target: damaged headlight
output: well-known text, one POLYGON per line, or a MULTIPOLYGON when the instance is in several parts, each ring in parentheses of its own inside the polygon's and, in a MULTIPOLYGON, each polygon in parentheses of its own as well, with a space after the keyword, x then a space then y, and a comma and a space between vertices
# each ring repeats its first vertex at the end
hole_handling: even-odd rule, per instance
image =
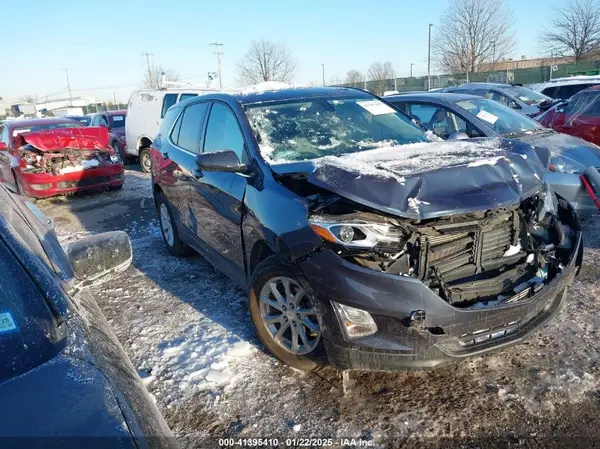
POLYGON ((111 155, 110 158, 110 162, 112 163, 116 163, 120 161, 120 159, 118 155, 111 155))
POLYGON ((549 168, 551 171, 570 174, 578 174, 583 172, 586 167, 574 160, 556 153, 552 153, 549 168))
POLYGON ((319 217, 312 217, 309 219, 312 230, 324 240, 332 243, 336 243, 347 247, 362 248, 372 248, 379 243, 393 243, 397 244, 402 236, 401 231, 390 225, 378 223, 372 223, 360 221, 348 222, 332 222, 319 219, 319 217))

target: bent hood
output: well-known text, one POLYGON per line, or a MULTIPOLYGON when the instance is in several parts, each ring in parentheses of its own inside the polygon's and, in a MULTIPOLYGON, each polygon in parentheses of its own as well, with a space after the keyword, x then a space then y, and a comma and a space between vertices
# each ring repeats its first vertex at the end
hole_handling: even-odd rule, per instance
POLYGON ((365 206, 406 218, 425 219, 474 211, 500 208, 517 204, 540 190, 544 181, 549 160, 549 151, 516 141, 501 139, 478 139, 469 141, 423 143, 376 149, 337 157, 330 156, 308 161, 272 165, 272 170, 279 175, 286 175, 302 173, 310 183, 340 195, 365 206))
POLYGON ((574 136, 555 132, 551 133, 541 133, 519 139, 532 145, 546 148, 551 152, 556 153, 580 163, 586 167, 591 166, 596 167, 600 167, 600 147, 574 136))
POLYGON ((55 151, 64 149, 93 150, 107 149, 109 141, 109 134, 107 129, 102 127, 83 127, 79 128, 61 128, 44 130, 20 134, 16 137, 17 148, 26 144, 30 144, 41 151, 55 151))

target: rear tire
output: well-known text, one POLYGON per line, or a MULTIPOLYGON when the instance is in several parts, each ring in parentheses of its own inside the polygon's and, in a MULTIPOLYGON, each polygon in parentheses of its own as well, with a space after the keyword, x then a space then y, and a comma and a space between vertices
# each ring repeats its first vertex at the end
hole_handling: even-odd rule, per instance
POLYGON ((306 290, 291 271, 282 265, 277 256, 271 256, 259 264, 252 277, 249 293, 249 307, 252 319, 259 338, 269 352, 284 363, 300 370, 313 372, 327 365, 327 361, 322 340, 322 321, 311 292, 306 290), (277 296, 274 290, 280 293, 277 296))
POLYGON ((162 236, 169 252, 173 255, 179 257, 185 257, 190 255, 193 251, 187 244, 180 239, 175 224, 169 203, 165 196, 161 193, 158 193, 156 197, 157 210, 159 215, 159 219, 162 236))
POLYGON ((145 148, 141 149, 139 156, 140 163, 141 169, 143 172, 148 173, 151 171, 152 167, 150 152, 149 148, 145 148))

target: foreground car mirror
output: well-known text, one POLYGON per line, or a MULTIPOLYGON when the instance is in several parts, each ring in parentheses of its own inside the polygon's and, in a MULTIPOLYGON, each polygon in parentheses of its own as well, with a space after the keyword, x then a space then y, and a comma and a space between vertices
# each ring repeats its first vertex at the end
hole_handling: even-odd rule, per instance
POLYGON ((88 281, 97 279, 108 274, 121 272, 128 268, 132 260, 132 247, 128 234, 123 231, 114 231, 83 238, 72 244, 70 244, 67 250, 67 255, 76 276, 79 280, 84 280, 88 281))
POLYGON ((458 132, 454 132, 449 135, 447 140, 465 140, 470 138, 466 133, 458 132))
POLYGON ((242 173, 243 174, 248 173, 249 169, 248 165, 241 163, 236 153, 230 149, 222 151, 198 154, 196 157, 196 165, 200 171, 219 172, 242 173))
POLYGON ((510 101, 509 101, 508 105, 510 108, 518 110, 523 108, 516 102, 517 101, 512 100, 510 101))

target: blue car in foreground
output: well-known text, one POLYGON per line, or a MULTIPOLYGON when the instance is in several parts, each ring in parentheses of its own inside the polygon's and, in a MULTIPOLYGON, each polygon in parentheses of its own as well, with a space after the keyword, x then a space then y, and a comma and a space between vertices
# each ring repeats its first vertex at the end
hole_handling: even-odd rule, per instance
POLYGON ((34 206, 0 185, 0 404, 0 445, 1 449, 24 448, 109 448, 130 449, 175 447, 174 438, 98 306, 85 288, 85 284, 111 272, 123 271, 131 262, 131 245, 127 234, 121 231, 95 235, 71 244, 66 255, 58 242, 49 220, 34 206))
POLYGON ((578 212, 584 216, 599 210, 582 184, 581 176, 588 167, 600 168, 600 148, 594 144, 573 136, 560 133, 544 127, 537 122, 493 100, 466 94, 438 93, 430 93, 387 96, 385 100, 417 120, 428 129, 443 139, 454 138, 502 137, 516 139, 534 146, 548 149, 552 156, 547 181, 556 193, 571 203, 578 212))

